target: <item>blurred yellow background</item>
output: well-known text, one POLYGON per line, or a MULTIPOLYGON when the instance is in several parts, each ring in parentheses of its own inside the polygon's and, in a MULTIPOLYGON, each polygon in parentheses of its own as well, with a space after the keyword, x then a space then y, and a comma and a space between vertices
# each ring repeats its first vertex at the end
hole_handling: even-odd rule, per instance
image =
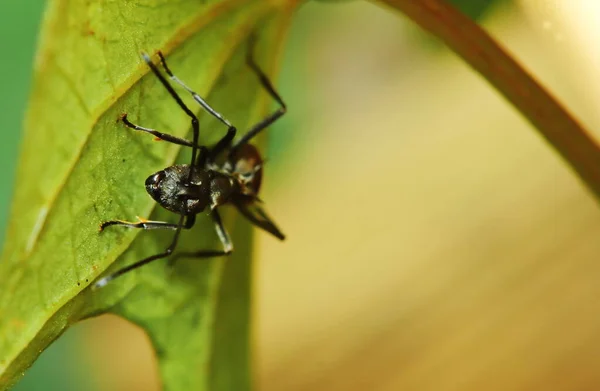
MULTIPOLYGON (((299 11, 282 68, 282 95, 290 102, 290 120, 271 131, 285 133, 288 140, 269 162, 263 199, 288 238, 283 244, 260 232, 256 268, 256 388, 264 391, 373 390, 600 390, 600 212, 598 204, 560 158, 512 106, 450 51, 426 40, 409 21, 366 2, 350 2, 340 6, 309 3, 299 11), (286 96, 287 89, 305 89, 286 96)), ((594 0, 522 0, 516 5, 495 7, 482 23, 545 85, 590 129, 600 129, 600 3, 594 0)), ((135 327, 110 315, 77 325, 82 334, 80 348, 102 390, 158 390, 156 368, 146 337, 135 327)))
MULTIPOLYGON (((330 20, 333 24, 311 35, 310 86, 318 86, 320 108, 313 108, 314 118, 299 130, 311 128, 305 153, 285 162, 289 175, 284 184, 270 186, 269 206, 288 231, 290 241, 280 246, 262 234, 258 289, 259 380, 263 390, 600 390, 600 230, 599 206, 565 165, 516 111, 460 60, 446 51, 425 51, 412 40, 397 38, 395 16, 356 2, 347 8, 344 21, 330 20)), ((520 9, 498 9, 485 26, 502 42, 591 129, 599 129, 600 2, 558 2, 522 0, 520 9)))

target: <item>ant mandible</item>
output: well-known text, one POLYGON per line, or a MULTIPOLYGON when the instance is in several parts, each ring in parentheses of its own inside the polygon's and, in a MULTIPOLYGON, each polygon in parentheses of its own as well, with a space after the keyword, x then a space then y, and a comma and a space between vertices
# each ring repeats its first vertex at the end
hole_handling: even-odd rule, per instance
POLYGON ((169 82, 160 72, 147 54, 142 53, 143 59, 179 106, 191 119, 193 134, 193 141, 177 137, 131 123, 124 113, 120 119, 129 128, 148 133, 161 140, 192 148, 190 164, 173 165, 149 176, 145 182, 146 191, 158 204, 170 211, 180 215, 178 223, 173 223, 140 219, 136 223, 119 220, 105 221, 100 226, 100 231, 111 225, 145 229, 163 229, 176 230, 172 242, 164 252, 148 257, 121 269, 97 281, 93 286, 99 288, 118 277, 153 261, 173 255, 182 229, 191 229, 195 224, 196 216, 208 207, 219 239, 223 246, 223 250, 202 250, 195 252, 177 254, 180 256, 206 258, 227 255, 233 251, 233 245, 220 217, 217 207, 226 204, 232 204, 254 225, 270 233, 282 241, 284 236, 262 208, 258 204, 258 198, 262 177, 263 162, 257 149, 248 142, 286 113, 287 107, 269 80, 256 63, 253 56, 254 39, 252 36, 246 57, 247 64, 258 77, 261 85, 280 106, 275 112, 253 126, 239 140, 233 141, 238 130, 202 98, 171 72, 162 53, 158 52, 161 64, 169 78, 187 91, 209 113, 227 126, 227 133, 211 148, 199 144, 199 124, 197 116, 188 108, 169 82), (225 158, 223 163, 217 162, 217 158, 224 154, 225 158))

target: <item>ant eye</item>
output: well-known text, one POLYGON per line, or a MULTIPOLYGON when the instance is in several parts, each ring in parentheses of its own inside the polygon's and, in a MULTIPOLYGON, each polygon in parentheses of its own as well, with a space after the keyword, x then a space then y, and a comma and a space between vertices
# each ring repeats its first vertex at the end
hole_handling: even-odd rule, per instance
POLYGON ((156 188, 165 177, 166 175, 164 171, 160 171, 155 174, 148 177, 145 184, 147 188, 156 188))

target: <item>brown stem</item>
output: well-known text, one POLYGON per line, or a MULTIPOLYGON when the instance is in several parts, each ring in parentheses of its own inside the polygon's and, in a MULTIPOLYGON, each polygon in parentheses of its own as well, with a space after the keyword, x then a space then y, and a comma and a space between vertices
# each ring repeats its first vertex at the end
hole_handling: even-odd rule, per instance
POLYGON ((589 134, 573 116, 482 28, 443 0, 379 0, 377 1, 402 12, 419 25, 442 40, 494 86, 499 91, 525 116, 565 159, 592 191, 600 199, 600 148, 589 134))

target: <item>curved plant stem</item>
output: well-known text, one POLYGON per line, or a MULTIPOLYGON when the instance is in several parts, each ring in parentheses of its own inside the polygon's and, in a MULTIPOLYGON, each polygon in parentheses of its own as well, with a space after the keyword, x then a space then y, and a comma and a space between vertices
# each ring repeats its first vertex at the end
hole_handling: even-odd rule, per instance
POLYGON ((598 198, 600 198, 600 149, 589 134, 573 116, 482 28, 443 0, 379 0, 379 2, 402 12, 424 29, 438 37, 482 75, 516 107, 554 148, 559 152, 598 198))

